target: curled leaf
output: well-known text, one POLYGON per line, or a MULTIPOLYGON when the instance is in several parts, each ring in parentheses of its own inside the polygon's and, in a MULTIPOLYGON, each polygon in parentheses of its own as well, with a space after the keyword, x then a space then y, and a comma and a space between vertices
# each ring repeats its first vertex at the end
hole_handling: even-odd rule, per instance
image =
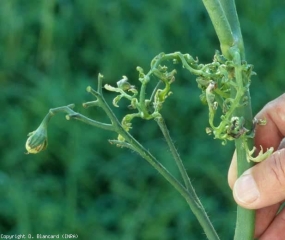
POLYGON ((111 85, 107 84, 105 84, 104 87, 106 90, 116 92, 120 92, 118 88, 112 87, 111 85))
POLYGON ((119 107, 118 102, 121 100, 122 96, 123 95, 119 95, 115 97, 112 102, 115 107, 119 107))
POLYGON ((251 161, 256 162, 260 162, 266 159, 273 153, 274 149, 273 147, 269 148, 266 152, 263 152, 263 149, 261 145, 260 147, 261 149, 257 156, 255 157, 252 156, 254 153, 256 149, 254 146, 253 149, 247 152, 247 161, 249 162, 251 161))
POLYGON ((135 86, 131 85, 128 81, 128 78, 125 76, 123 76, 123 79, 119 80, 117 83, 118 88, 122 89, 124 91, 132 89, 135 89, 135 86))

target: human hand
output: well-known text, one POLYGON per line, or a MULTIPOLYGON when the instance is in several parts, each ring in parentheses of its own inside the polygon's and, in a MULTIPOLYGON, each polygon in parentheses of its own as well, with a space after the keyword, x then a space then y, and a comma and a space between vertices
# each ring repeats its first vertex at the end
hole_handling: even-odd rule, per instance
POLYGON ((266 105, 257 115, 256 118, 261 119, 266 119, 268 123, 264 126, 257 126, 255 136, 255 145, 258 149, 260 145, 265 149, 272 147, 276 150, 269 158, 251 168, 246 171, 237 179, 237 168, 236 155, 234 154, 229 170, 228 177, 229 186, 233 189, 233 195, 236 202, 242 207, 250 209, 257 209, 256 214, 255 237, 261 240, 280 240, 285 239, 285 207, 281 212, 277 214, 279 208, 285 200, 285 141, 282 141, 285 136, 285 93, 279 97, 266 105))

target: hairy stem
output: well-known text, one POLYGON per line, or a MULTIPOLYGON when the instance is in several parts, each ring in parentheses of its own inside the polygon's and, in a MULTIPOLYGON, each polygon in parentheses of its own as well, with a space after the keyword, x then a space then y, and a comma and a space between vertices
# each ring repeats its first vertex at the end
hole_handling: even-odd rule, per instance
POLYGON ((75 106, 73 105, 69 105, 67 106, 59 107, 51 109, 50 110, 47 116, 51 117, 58 113, 66 113, 68 114, 66 117, 67 120, 74 119, 78 120, 87 124, 90 125, 107 130, 112 131, 114 131, 114 129, 112 125, 110 124, 102 123, 89 118, 72 110, 71 107, 75 106))
MULTIPOLYGON (((185 199, 201 225, 205 232, 209 240, 219 240, 219 239, 205 211, 196 195, 187 175, 187 177, 190 184, 186 184, 191 188, 186 189, 160 162, 135 139, 127 132, 123 128, 116 117, 107 105, 103 108, 109 111, 108 115, 112 120, 112 126, 106 130, 111 130, 116 132, 122 136, 128 143, 123 142, 115 140, 109 141, 113 144, 116 144, 122 147, 126 147, 131 149, 136 152, 147 161, 167 180, 185 199)), ((85 123, 98 127, 97 124, 94 124, 94 120, 91 121, 86 117, 73 111, 73 110, 66 106, 64 107, 55 108, 50 110, 51 114, 62 112, 67 113, 70 118, 80 120, 85 123)), ((97 92, 93 90, 92 93, 97 96, 100 96, 99 101, 104 98, 97 92)), ((102 128, 102 123, 98 126, 102 128)))
MULTIPOLYGON (((113 130, 125 139, 125 142, 115 140, 111 140, 110 142, 119 146, 129 148, 136 152, 153 166, 172 186, 184 197, 203 228, 209 240, 217 240, 219 239, 206 213, 194 191, 183 165, 181 167, 184 175, 184 179, 187 187, 182 186, 180 182, 147 150, 127 131, 123 128, 119 121, 112 111, 102 95, 98 92, 94 90, 89 86, 86 90, 96 97, 98 101, 98 105, 103 109, 110 119, 112 123, 113 130)), ((171 151, 175 153, 176 159, 178 155, 177 162, 180 159, 176 150, 173 149, 174 145, 171 141, 172 146, 171 151)), ((99 83, 98 85, 99 89, 101 86, 99 83)), ((181 159, 179 165, 182 165, 181 159)), ((167 135, 169 133, 163 132, 167 135)))
MULTIPOLYGON (((192 184, 191 184, 190 180, 183 163, 171 138, 169 132, 165 123, 164 119, 160 116, 155 119, 162 132, 170 150, 175 161, 181 174, 185 184, 186 188, 192 190, 193 188, 192 184)), ((198 200, 198 197, 197 198, 198 200)))
MULTIPOLYGON (((132 149, 136 151, 139 155, 148 161, 167 181, 183 196, 189 205, 192 211, 197 218, 200 224, 204 230, 209 240, 218 240, 219 238, 209 219, 198 198, 197 197, 193 188, 191 190, 187 189, 181 185, 175 177, 159 162, 138 142, 127 132, 121 129, 117 132, 121 135, 132 145, 132 149)), ((191 188, 192 186, 190 182, 191 188)))
POLYGON ((218 236, 211 222, 208 217, 206 212, 197 195, 192 185, 183 163, 177 151, 171 138, 168 130, 164 120, 162 117, 158 117, 154 120, 156 120, 162 132, 174 159, 176 163, 184 181, 188 194, 191 195, 191 198, 185 198, 188 203, 191 209, 194 213, 203 227, 209 239, 218 239, 218 236))

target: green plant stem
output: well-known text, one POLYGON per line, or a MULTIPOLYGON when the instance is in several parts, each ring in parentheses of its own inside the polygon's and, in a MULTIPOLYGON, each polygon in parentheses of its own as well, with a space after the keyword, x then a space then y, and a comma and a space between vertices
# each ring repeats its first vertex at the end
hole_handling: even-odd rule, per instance
MULTIPOLYGON (((198 219, 202 217, 204 217, 201 219, 207 223, 205 226, 208 230, 209 227, 210 229, 211 234, 215 234, 215 238, 218 239, 218 236, 212 224, 207 215, 205 210, 198 197, 192 185, 189 177, 183 163, 171 138, 164 120, 161 116, 156 118, 155 119, 159 126, 162 132, 170 150, 175 161, 181 174, 185 184, 187 191, 191 196, 191 199, 194 199, 194 203, 195 205, 193 207, 193 203, 189 204, 191 208, 191 209, 195 214, 195 211, 197 215, 196 215, 198 219)), ((187 202, 189 201, 186 198, 187 202)), ((206 232, 205 228, 204 229, 206 232)))
POLYGON ((235 45, 237 45, 240 51, 242 60, 243 59, 245 59, 245 54, 243 40, 240 25, 236 9, 235 2, 234 0, 220 0, 221 5, 224 10, 226 17, 227 18, 231 28, 235 41, 235 45))
MULTIPOLYGON (((255 228, 255 210, 246 209, 238 205, 237 208, 237 216, 235 234, 234 240, 249 240, 253 239, 254 232, 255 228)), ((243 145, 241 138, 237 138, 235 142, 237 154, 237 175, 238 177, 246 170, 255 164, 247 161, 246 151, 243 145)), ((244 83, 247 84, 250 80, 246 75, 242 73, 241 60, 241 56, 238 48, 234 48, 232 53, 233 59, 235 66, 235 75, 236 81, 240 88, 244 88, 244 83)), ((245 127, 248 129, 252 129, 253 125, 252 118, 253 120, 252 114, 250 96, 249 90, 247 90, 242 97, 247 97, 249 103, 241 107, 235 109, 234 114, 236 116, 243 116, 245 120, 245 127)), ((253 143, 253 139, 249 138, 247 140, 248 147, 252 149, 253 143)), ((232 94, 235 94, 236 89, 232 89, 232 94)))
MULTIPOLYGON (((200 201, 196 201, 198 200, 186 189, 163 167, 151 154, 138 143, 136 142, 137 143, 132 142, 132 144, 137 152, 153 166, 171 185, 183 196, 189 205, 192 211, 197 218, 198 220, 209 240, 218 240, 219 238, 208 217, 205 211, 201 206, 200 201)), ((124 138, 128 138, 127 136, 123 135, 124 138)), ((129 140, 133 141, 133 139, 128 139, 129 140)))
MULTIPOLYGON (((235 233, 234 240, 251 240, 253 239, 255 224, 255 212, 256 211, 243 208, 244 207, 237 206, 237 217, 235 233)), ((247 162, 247 159, 246 154, 242 145, 242 140, 238 138, 235 142, 237 154, 238 163, 238 167, 237 172, 238 170, 238 176, 240 176, 244 171, 253 166, 253 162, 247 162)), ((252 146, 252 141, 250 141, 250 142, 252 146)))
POLYGON ((228 49, 233 46, 235 41, 231 27, 229 21, 221 3, 219 0, 202 0, 204 4, 205 8, 206 8, 212 22, 216 32, 219 39, 222 52, 227 59, 231 59, 229 57, 228 49))
MULTIPOLYGON (((142 84, 140 89, 139 102, 138 106, 137 106, 141 111, 143 115, 143 118, 148 119, 154 118, 152 117, 154 116, 150 116, 147 109, 147 105, 145 97, 146 95, 146 89, 147 85, 150 80, 152 74, 156 75, 155 74, 155 72, 159 66, 163 61, 172 60, 180 60, 182 63, 183 67, 191 72, 192 74, 201 76, 210 77, 211 77, 211 73, 206 73, 208 72, 203 71, 203 69, 197 69, 191 66, 191 60, 193 64, 194 63, 194 59, 189 60, 189 59, 186 58, 191 56, 187 54, 185 54, 185 55, 179 52, 175 52, 173 53, 167 54, 161 53, 154 58, 151 64, 151 69, 141 80, 142 84), (190 60, 190 64, 189 63, 190 60)), ((154 96, 154 93, 151 97, 151 100, 154 96)))
MULTIPOLYGON (((255 210, 246 209, 238 205, 237 208, 237 216, 235 233, 234 240, 249 240, 253 239, 255 227, 255 210)), ((243 145, 241 137, 235 140, 235 144, 237 153, 237 175, 238 177, 246 170, 255 164, 247 161, 246 151, 243 145)), ((253 125, 252 120, 253 119, 252 114, 250 96, 249 90, 244 92, 244 97, 248 97, 248 104, 241 107, 235 109, 234 116, 243 116, 245 120, 245 127, 248 129, 252 129, 253 125)), ((239 54, 239 50, 236 48, 233 53, 232 53, 235 65, 235 76, 237 84, 242 86, 239 87, 244 87, 242 83, 247 83, 250 81, 245 74, 242 74, 241 59, 239 54)), ((253 145, 253 139, 249 138, 247 140, 248 147, 251 149, 253 145)), ((235 94, 235 90, 232 88, 232 94, 235 94)))
MULTIPOLYGON (((245 59, 245 53, 241 30, 240 31, 240 26, 234 0, 202 0, 207 10, 215 29, 219 39, 223 55, 231 61, 238 54, 238 59, 234 60, 236 65, 234 74, 239 87, 244 87, 243 83, 248 84, 249 80, 242 74, 241 61, 245 59)), ((245 209, 237 205, 237 216, 235 234, 234 240, 249 240, 253 239, 255 223, 255 211, 246 209, 245 209)), ((247 161, 245 149, 242 145, 241 139, 236 139, 235 142, 237 154, 237 166, 238 176, 240 176, 244 171, 253 166, 253 163, 248 163, 247 161)), ((234 116, 242 116, 245 120, 245 127, 248 129, 252 129, 252 115, 250 95, 249 91, 246 91, 242 97, 247 97, 248 101, 248 104, 242 107, 238 108, 233 112, 234 116)), ((253 139, 247 139, 250 148, 253 144, 253 139)), ((233 87, 231 96, 235 96, 236 91, 233 87)))
POLYGON ((132 147, 132 149, 136 151, 139 155, 148 161, 167 181, 183 196, 189 205, 192 211, 197 218, 200 224, 204 230, 209 240, 218 240, 219 238, 208 217, 206 213, 196 195, 193 188, 190 190, 194 192, 192 192, 181 185, 178 181, 169 171, 149 153, 144 147, 131 136, 128 132, 124 131, 122 127, 118 126, 119 127, 118 132, 121 135, 129 142, 132 147))
MULTIPOLYGON (((196 195, 193 188, 191 192, 183 186, 181 184, 156 158, 152 155, 135 139, 127 132, 123 128, 116 117, 112 112, 107 104, 104 108, 105 110, 109 109, 108 111, 108 115, 112 120, 112 128, 108 129, 116 132, 122 136, 128 143, 123 142, 115 140, 109 141, 122 147, 127 147, 135 151, 142 157, 146 160, 167 180, 186 200, 194 214, 197 218, 199 222, 204 230, 209 240, 219 240, 219 239, 206 213, 196 195)), ((53 114, 61 112, 68 113, 72 120, 76 115, 76 119, 81 121, 90 125, 97 126, 90 122, 85 120, 89 118, 87 118, 82 115, 75 112, 67 107, 60 107, 51 110, 53 114)), ((99 103, 103 98, 99 93, 93 90, 92 93, 99 97, 99 103)), ((100 123, 100 127, 102 127, 100 123)))
MULTIPOLYGON (((209 240, 217 240, 219 239, 205 211, 195 193, 193 188, 191 188, 191 192, 183 186, 181 184, 161 163, 134 138, 124 129, 117 118, 112 111, 102 95, 98 92, 94 90, 90 87, 88 87, 87 90, 89 92, 97 98, 99 106, 103 109, 110 119, 115 132, 116 132, 124 138, 126 142, 114 140, 109 141, 122 147, 126 147, 131 149, 135 151, 142 157, 146 160, 167 180, 186 200, 205 232, 209 240)), ((98 88, 101 88, 100 84, 98 84, 98 88)), ((187 177, 190 183, 188 176, 187 177)))
MULTIPOLYGON (((188 190, 192 190, 193 188, 192 184, 191 184, 190 180, 183 163, 171 138, 167 127, 163 118, 161 116, 154 119, 157 121, 159 127, 162 132, 170 150, 175 161, 181 174, 184 181, 185 185, 188 190)), ((195 194, 194 192, 194 194, 193 197, 195 194)), ((197 198, 198 200, 198 197, 197 198)))
POLYGON ((75 119, 90 125, 107 130, 112 131, 114 131, 114 129, 112 125, 110 124, 102 123, 89 118, 72 110, 72 109, 70 108, 75 106, 73 104, 67 106, 59 107, 51 109, 50 110, 46 117, 50 118, 49 119, 53 116, 58 113, 66 113, 68 114, 66 117, 67 120, 71 119, 75 119))

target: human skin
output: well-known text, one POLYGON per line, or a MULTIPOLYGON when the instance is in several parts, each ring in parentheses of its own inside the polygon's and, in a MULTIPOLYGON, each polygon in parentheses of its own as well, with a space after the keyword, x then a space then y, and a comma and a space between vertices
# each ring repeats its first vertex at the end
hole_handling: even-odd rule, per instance
POLYGON ((275 151, 269 158, 251 168, 246 171, 237 179, 237 167, 236 154, 234 154, 228 173, 228 181, 230 186, 233 190, 233 195, 236 202, 242 207, 250 209, 257 209, 256 214, 256 218, 255 237, 261 240, 280 240, 285 239, 285 208, 277 214, 279 208, 285 200, 285 141, 282 141, 285 136, 285 94, 281 95, 281 96, 265 105, 263 109, 256 115, 256 119, 266 119, 267 123, 265 126, 259 125, 256 127, 255 140, 255 145, 259 150, 261 145, 266 150, 267 148, 274 147, 275 151))

